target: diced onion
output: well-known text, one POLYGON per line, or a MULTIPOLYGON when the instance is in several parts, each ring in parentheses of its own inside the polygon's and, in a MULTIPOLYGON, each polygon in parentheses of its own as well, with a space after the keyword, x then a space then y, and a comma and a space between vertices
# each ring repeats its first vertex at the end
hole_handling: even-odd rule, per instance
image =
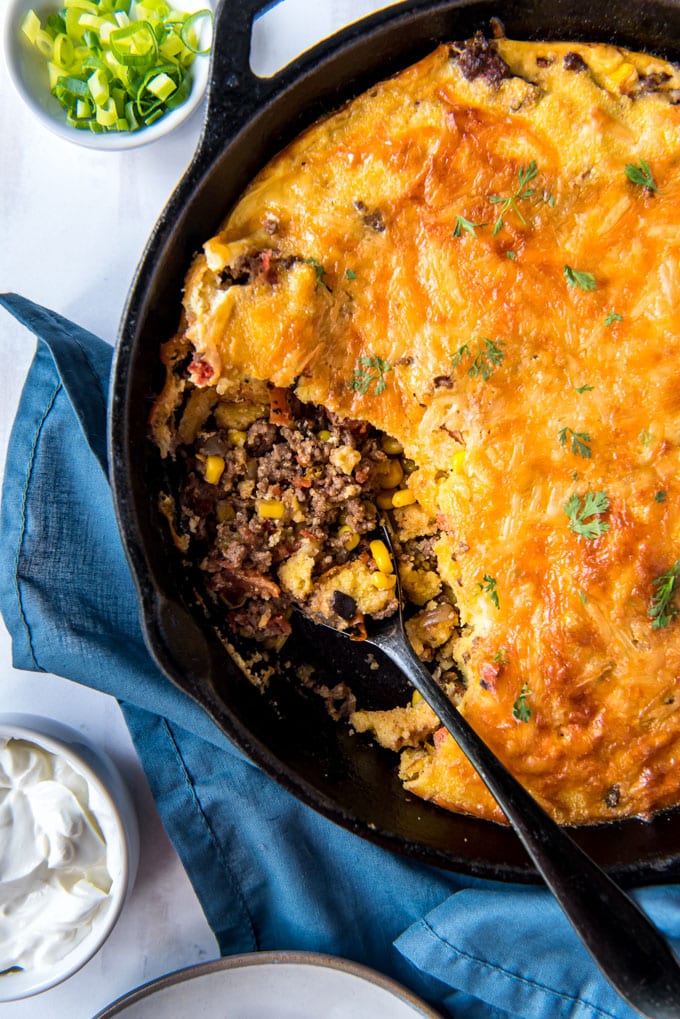
POLYGON ((207 55, 211 45, 212 11, 207 9, 192 13, 176 10, 165 0, 62 0, 63 8, 46 16, 44 23, 32 9, 21 18, 20 29, 25 39, 45 58, 48 87, 65 111, 67 122, 78 129, 89 129, 97 134, 103 131, 135 131, 151 124, 186 101, 191 91, 190 68, 197 55, 207 55))

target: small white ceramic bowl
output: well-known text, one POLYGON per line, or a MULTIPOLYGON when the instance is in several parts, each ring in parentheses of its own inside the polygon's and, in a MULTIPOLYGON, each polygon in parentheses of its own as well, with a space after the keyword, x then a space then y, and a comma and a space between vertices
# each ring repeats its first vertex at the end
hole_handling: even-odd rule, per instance
MULTIPOLYGON (((65 111, 50 93, 47 68, 44 60, 23 36, 20 27, 25 13, 33 8, 41 19, 63 7, 61 0, 9 0, 4 22, 4 52, 6 65, 16 90, 30 109, 47 128, 64 139, 84 147, 107 151, 123 150, 147 144, 168 134, 185 121, 202 102, 206 89, 209 71, 209 56, 197 56, 190 70, 193 83, 191 93, 184 103, 149 126, 131 132, 103 132, 99 134, 74 128, 67 123, 65 111)), ((214 0, 173 0, 172 7, 192 13, 201 9, 214 7, 214 0)))
POLYGON ((7 972, 0 976, 0 1003, 25 998, 46 990, 70 977, 90 960, 101 947, 116 924, 126 898, 134 883, 139 857, 139 833, 137 817, 131 796, 118 771, 108 757, 85 740, 83 735, 55 720, 22 714, 0 714, 0 745, 12 738, 34 744, 51 754, 63 758, 88 785, 91 811, 99 825, 107 847, 106 862, 112 881, 107 903, 96 914, 86 935, 61 960, 33 968, 7 972))

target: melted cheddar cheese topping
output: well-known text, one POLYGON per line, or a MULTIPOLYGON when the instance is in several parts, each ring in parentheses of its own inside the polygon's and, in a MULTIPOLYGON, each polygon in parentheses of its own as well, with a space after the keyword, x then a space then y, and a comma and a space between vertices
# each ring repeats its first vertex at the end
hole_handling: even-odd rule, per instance
MULTIPOLYGON (((680 801, 680 619, 675 619, 674 569, 680 558, 680 118, 678 71, 663 61, 608 46, 497 41, 482 47, 498 74, 474 73, 462 47, 443 47, 306 131, 263 170, 195 261, 187 277, 182 332, 192 349, 191 381, 229 394, 246 378, 269 381, 342 416, 365 419, 397 439, 418 467, 408 482, 419 503, 439 527, 438 573, 454 592, 463 628, 456 655, 467 686, 460 708, 485 741, 558 821, 585 823, 653 812, 680 801), (240 286, 238 266, 257 256, 260 271, 240 286), (664 618, 649 615, 667 576, 664 618)), ((446 731, 439 730, 432 743, 403 751, 401 775, 409 790, 450 809, 501 819, 495 803, 446 731)))

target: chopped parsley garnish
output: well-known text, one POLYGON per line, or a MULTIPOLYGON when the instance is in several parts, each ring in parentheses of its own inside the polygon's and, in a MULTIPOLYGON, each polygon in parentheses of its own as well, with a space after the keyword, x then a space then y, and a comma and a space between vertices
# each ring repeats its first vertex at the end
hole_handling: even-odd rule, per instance
POLYGON ((532 716, 532 712, 531 708, 527 702, 527 698, 531 695, 531 691, 525 681, 522 686, 519 694, 513 705, 513 716, 518 720, 522 722, 528 722, 532 716))
POLYGON ((510 250, 506 251, 506 258, 507 258, 514 261, 516 258, 516 252, 513 250, 510 250))
POLYGON ((565 446, 570 437, 571 439, 571 451, 576 455, 585 458, 591 458, 592 453, 589 445, 591 438, 589 433, 577 433, 568 427, 560 429, 558 434, 560 445, 565 446))
POLYGON ((510 660, 504 648, 496 651, 493 657, 494 662, 502 665, 505 664, 509 664, 510 660))
POLYGON ((586 592, 582 590, 579 590, 578 595, 579 593, 579 598, 581 602, 584 606, 586 605, 588 601, 588 597, 586 592))
POLYGON ((656 184, 650 167, 647 161, 641 158, 638 164, 626 164, 625 169, 625 174, 632 183, 640 186, 652 192, 658 193, 659 190, 656 184))
POLYGON ((457 213, 456 218, 456 223, 453 232, 453 237, 461 237, 464 230, 473 236, 476 236, 476 229, 488 225, 485 223, 474 224, 461 215, 457 213))
POLYGON ((595 387, 585 384, 579 387, 575 387, 575 391, 580 394, 587 392, 593 391, 595 387))
POLYGON ((646 429, 642 429, 638 436, 638 440, 642 445, 646 447, 655 441, 655 436, 646 429))
POLYGON ((571 530, 578 535, 590 540, 600 537, 610 529, 610 523, 601 519, 600 515, 606 512, 610 508, 610 503, 606 493, 602 491, 597 492, 587 491, 583 499, 577 493, 573 493, 563 507, 570 521, 571 530))
POLYGON ((346 279, 351 280, 355 280, 357 277, 357 272, 351 269, 346 269, 345 274, 346 279))
POLYGON ((667 492, 663 490, 655 492, 655 501, 658 503, 662 503, 666 501, 667 497, 667 492))
POLYGON ((473 357, 469 344, 462 345, 455 354, 451 362, 455 368, 461 364, 464 358, 474 358, 468 370, 469 376, 475 378, 480 376, 486 381, 492 376, 495 367, 501 366, 505 355, 502 349, 502 340, 497 343, 485 337, 477 341, 477 354, 473 357))
POLYGON ((356 392, 362 395, 368 394, 371 385, 375 384, 374 394, 378 395, 382 394, 386 387, 385 374, 393 369, 387 361, 373 355, 359 358, 359 367, 355 368, 350 387, 356 392))
POLYGON ((604 323, 605 327, 609 327, 615 322, 623 320, 623 316, 616 312, 612 311, 605 316, 604 323))
POLYGON ((564 269, 564 273, 567 283, 571 287, 581 289, 586 292, 593 291, 597 288, 597 283, 593 273, 576 270, 565 264, 564 269))
POLYGON ((323 265, 314 257, 311 257, 304 260, 306 265, 307 264, 314 268, 316 275, 316 286, 323 285, 330 293, 330 287, 325 283, 324 276, 326 275, 326 271, 323 265))
POLYGON ((500 212, 493 229, 493 236, 497 235, 504 225, 504 216, 511 209, 515 212, 523 225, 527 227, 527 223, 519 208, 517 202, 527 200, 535 194, 535 189, 526 186, 538 175, 536 160, 532 160, 527 166, 520 167, 518 174, 519 186, 511 196, 488 196, 488 200, 492 203, 501 205, 500 212))
POLYGON ((478 584, 480 591, 488 594, 492 603, 493 603, 496 608, 500 608, 498 594, 496 589, 497 585, 497 579, 487 574, 483 576, 483 581, 478 584))
POLYGON ((665 628, 678 614, 678 608, 671 603, 680 571, 680 560, 676 560, 673 566, 665 573, 652 582, 652 587, 656 589, 648 609, 648 615, 652 622, 652 629, 665 628))

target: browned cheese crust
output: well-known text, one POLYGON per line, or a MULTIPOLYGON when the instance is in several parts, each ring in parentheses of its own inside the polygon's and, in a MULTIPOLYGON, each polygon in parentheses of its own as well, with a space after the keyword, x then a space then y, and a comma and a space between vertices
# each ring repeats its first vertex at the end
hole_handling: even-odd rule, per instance
MULTIPOLYGON (((455 594, 462 627, 454 654, 468 685, 459 708, 493 750, 559 822, 585 823, 650 813, 680 801, 680 620, 675 619, 675 570, 680 569, 680 329, 680 116, 678 71, 662 61, 609 46, 475 40, 463 46, 445 46, 305 132, 263 170, 194 262, 187 277, 181 337, 165 349, 168 363, 190 350, 189 383, 225 396, 238 391, 243 379, 266 380, 343 418, 365 420, 398 440, 417 467, 407 481, 419 504, 441 530, 435 551, 439 576, 455 594)), ((443 731, 402 753, 401 775, 408 790, 448 808, 499 820, 499 810, 450 737, 443 731)), ((152 423, 165 453, 175 442, 166 420, 177 399, 172 381, 158 402, 152 423)), ((393 716, 394 745, 402 746, 411 715, 421 739, 423 711, 393 716)), ((384 720, 359 712, 356 722, 377 732, 384 720)))

